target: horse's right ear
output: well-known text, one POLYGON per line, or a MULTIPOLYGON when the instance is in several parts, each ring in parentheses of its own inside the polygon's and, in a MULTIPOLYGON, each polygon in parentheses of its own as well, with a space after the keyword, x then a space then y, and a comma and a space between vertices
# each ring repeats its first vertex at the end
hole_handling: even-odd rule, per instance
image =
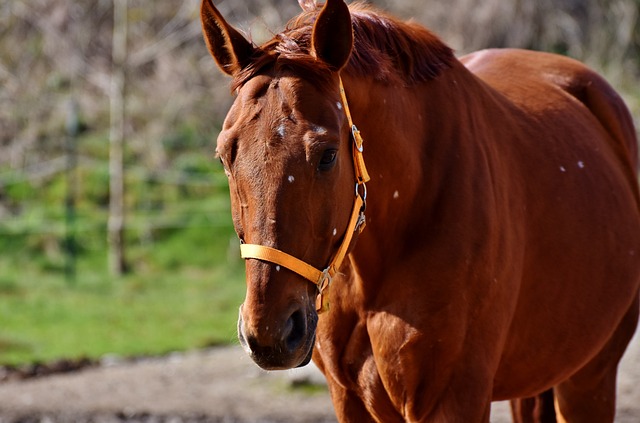
POLYGON ((214 5, 212 0, 203 0, 201 7, 201 19, 203 30, 204 38, 210 53, 213 57, 222 71, 232 76, 247 65, 254 51, 253 45, 237 30, 228 24, 214 5))

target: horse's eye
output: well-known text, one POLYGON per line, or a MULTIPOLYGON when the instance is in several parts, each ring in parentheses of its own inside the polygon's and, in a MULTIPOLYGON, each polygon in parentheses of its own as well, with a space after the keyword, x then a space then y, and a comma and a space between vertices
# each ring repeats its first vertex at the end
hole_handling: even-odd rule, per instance
POLYGON ((319 170, 328 170, 332 168, 335 163, 335 160, 337 156, 337 149, 329 149, 325 150, 321 158, 318 166, 319 170))

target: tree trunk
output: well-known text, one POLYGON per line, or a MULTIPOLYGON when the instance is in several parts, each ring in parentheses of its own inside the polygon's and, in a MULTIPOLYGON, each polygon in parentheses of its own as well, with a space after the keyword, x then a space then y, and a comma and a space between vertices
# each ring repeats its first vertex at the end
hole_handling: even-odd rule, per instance
POLYGON ((126 269, 124 232, 125 228, 124 179, 125 110, 126 71, 127 49, 127 0, 113 0, 113 33, 112 66, 110 93, 110 144, 109 167, 110 192, 108 230, 109 262, 109 269, 112 275, 119 276, 125 273, 126 269))

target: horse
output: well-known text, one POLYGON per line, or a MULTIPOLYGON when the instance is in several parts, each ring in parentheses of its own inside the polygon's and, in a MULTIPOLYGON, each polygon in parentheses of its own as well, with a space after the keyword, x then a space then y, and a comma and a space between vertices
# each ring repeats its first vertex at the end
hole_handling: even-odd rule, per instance
POLYGON ((451 48, 426 28, 361 3, 299 1, 304 10, 268 42, 258 46, 227 22, 210 0, 202 0, 201 15, 205 44, 222 72, 232 77, 231 90, 236 95, 217 139, 216 152, 228 177, 232 218, 245 262, 247 292, 239 311, 238 332, 240 343, 256 364, 268 371, 303 366, 313 359, 326 378, 339 422, 489 422, 491 401, 511 399, 514 421, 614 422, 617 365, 637 326, 640 279, 640 196, 638 186, 638 144, 630 113, 617 93, 602 77, 573 59, 547 53, 512 49, 488 49, 457 58, 451 48))

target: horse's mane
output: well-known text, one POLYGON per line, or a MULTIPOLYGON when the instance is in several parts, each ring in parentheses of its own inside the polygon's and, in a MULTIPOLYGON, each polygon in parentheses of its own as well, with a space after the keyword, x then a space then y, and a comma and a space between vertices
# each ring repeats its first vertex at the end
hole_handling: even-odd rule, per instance
MULTIPOLYGON (((367 76, 384 83, 399 83, 408 86, 437 77, 443 69, 449 68, 454 60, 453 51, 432 33, 417 23, 400 21, 366 4, 357 2, 349 5, 354 31, 354 49, 344 72, 351 75, 367 76)), ((233 91, 240 87, 255 75, 273 69, 279 70, 288 68, 295 69, 314 81, 325 82, 330 74, 327 66, 310 54, 312 29, 320 9, 315 10, 304 12, 289 22, 284 31, 256 49, 249 65, 236 74, 232 86, 233 91)))

